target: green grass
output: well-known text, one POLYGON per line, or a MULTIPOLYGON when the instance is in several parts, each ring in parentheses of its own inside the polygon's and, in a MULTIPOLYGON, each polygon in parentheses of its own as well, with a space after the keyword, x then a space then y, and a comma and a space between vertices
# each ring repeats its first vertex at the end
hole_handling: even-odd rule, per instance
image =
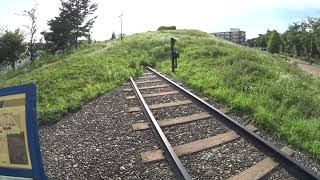
POLYGON ((38 115, 38 119, 41 124, 51 123, 56 121, 61 117, 69 112, 73 112, 79 109, 83 104, 88 102, 105 92, 113 90, 131 76, 135 76, 143 71, 143 67, 139 63, 143 59, 126 59, 126 53, 122 52, 121 48, 105 49, 102 43, 97 43, 63 55, 47 56, 38 60, 33 64, 26 65, 18 69, 14 72, 10 72, 0 77, 0 87, 4 87, 32 82, 36 83, 38 90, 38 101, 37 105, 38 115), (138 64, 131 68, 133 63, 138 64))
POLYGON ((250 116, 254 122, 275 135, 280 137, 297 147, 307 152, 316 159, 320 161, 320 82, 319 78, 306 74, 295 67, 287 63, 279 56, 273 56, 267 53, 243 47, 212 37, 206 33, 195 30, 179 30, 175 31, 161 31, 136 34, 127 37, 122 41, 113 41, 113 48, 107 50, 102 48, 102 44, 95 44, 77 51, 51 60, 47 58, 39 65, 35 66, 31 72, 27 73, 21 70, 7 75, 0 83, 1 87, 35 81, 39 89, 38 98, 38 107, 39 119, 42 123, 54 121, 68 112, 77 110, 81 105, 93 99, 98 95, 113 89, 124 81, 130 76, 134 76, 142 72, 142 65, 155 65, 162 71, 184 82, 202 94, 226 105, 237 113, 250 116), (171 73, 170 58, 170 37, 176 37, 180 55, 177 72, 171 73))
POLYGON ((256 50, 250 49, 211 38, 195 38, 191 43, 189 38, 179 37, 178 45, 181 49, 181 57, 178 61, 178 68, 175 73, 171 73, 170 61, 161 61, 158 66, 160 70, 184 82, 200 92, 200 93, 226 105, 231 108, 234 112, 251 116, 254 122, 265 129, 286 140, 297 147, 311 154, 315 159, 320 160, 320 85, 319 78, 308 75, 302 72, 294 66, 284 62, 283 58, 275 56, 256 50))

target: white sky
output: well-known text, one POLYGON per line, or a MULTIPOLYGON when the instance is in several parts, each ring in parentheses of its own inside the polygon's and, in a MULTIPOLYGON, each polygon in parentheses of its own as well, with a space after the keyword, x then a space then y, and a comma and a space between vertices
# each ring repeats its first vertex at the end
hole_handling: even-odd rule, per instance
MULTIPOLYGON (((247 38, 251 38, 257 36, 257 34, 266 32, 267 29, 276 30, 283 32, 290 23, 300 20, 304 17, 309 16, 315 16, 320 14, 320 0, 259 0, 230 0, 228 1, 200 0, 119 0, 109 1, 103 0, 94 0, 99 6, 97 12, 98 18, 92 30, 92 38, 98 40, 110 39, 112 31, 120 34, 120 21, 118 17, 123 12, 123 30, 125 34, 129 34, 155 30, 162 25, 175 25, 178 29, 185 28, 199 29, 208 32, 226 31, 233 27, 241 28, 241 30, 247 31, 247 38)), ((2 5, 0 8, 0 25, 5 25, 10 29, 14 29, 20 27, 24 24, 28 24, 27 18, 15 15, 23 10, 31 8, 36 2, 38 5, 38 22, 40 31, 47 29, 46 25, 47 21, 58 15, 60 2, 59 0, 0 0, 2 5)))

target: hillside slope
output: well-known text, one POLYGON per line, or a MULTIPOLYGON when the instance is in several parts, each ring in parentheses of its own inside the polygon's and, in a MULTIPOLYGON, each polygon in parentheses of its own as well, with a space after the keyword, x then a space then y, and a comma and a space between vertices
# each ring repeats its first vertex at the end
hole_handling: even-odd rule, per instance
POLYGON ((260 51, 250 49, 221 40, 212 37, 206 33, 195 30, 179 30, 173 31, 147 32, 128 36, 122 41, 117 40, 113 42, 113 47, 109 49, 102 48, 102 44, 94 44, 87 48, 66 56, 49 64, 41 66, 28 73, 22 73, 0 80, 0 87, 34 81, 39 86, 38 109, 41 123, 55 120, 62 115, 70 111, 76 110, 81 104, 89 101, 101 93, 111 90, 123 82, 130 76, 135 76, 142 71, 142 65, 156 65, 158 69, 186 83, 204 95, 229 106, 233 111, 251 116, 254 122, 287 140, 291 143, 313 155, 316 159, 320 160, 320 80, 304 73, 300 70, 279 58, 260 51), (178 68, 175 74, 170 72, 170 37, 175 37, 181 54, 178 64, 178 68))
POLYGON ((79 109, 81 105, 92 100, 97 96, 108 91, 112 90, 125 81, 128 77, 136 75, 143 70, 143 66, 134 66, 134 68, 129 68, 133 61, 139 63, 139 60, 133 59, 127 59, 125 53, 121 53, 121 57, 118 55, 120 50, 114 49, 107 49, 104 43, 97 43, 82 48, 76 51, 64 55, 50 56, 37 60, 34 64, 30 64, 20 68, 14 72, 10 72, 4 75, 0 76, 0 87, 4 87, 32 82, 36 83, 38 90, 38 101, 37 103, 38 119, 41 124, 51 123, 57 120, 68 112, 73 112, 79 109))

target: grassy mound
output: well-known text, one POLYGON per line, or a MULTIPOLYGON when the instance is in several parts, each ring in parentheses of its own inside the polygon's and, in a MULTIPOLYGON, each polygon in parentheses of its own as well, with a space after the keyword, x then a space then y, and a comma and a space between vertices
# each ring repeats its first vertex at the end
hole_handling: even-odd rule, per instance
POLYGON ((72 112, 78 110, 82 104, 86 103, 92 100, 97 96, 103 93, 112 90, 124 82, 128 77, 137 75, 143 71, 143 67, 139 63, 143 59, 126 59, 126 53, 120 48, 116 48, 106 49, 103 43, 97 43, 63 55, 48 56, 38 60, 34 64, 30 64, 20 68, 14 72, 10 72, 4 75, 0 76, 0 87, 4 87, 32 82, 36 83, 38 90, 38 104, 37 102, 38 117, 40 124, 51 123, 57 120, 68 112, 72 112), (138 65, 132 66, 133 63, 138 65))
POLYGON ((169 60, 160 62, 158 68, 164 72, 186 83, 206 96, 228 105, 233 111, 251 116, 254 122, 260 125, 271 132, 287 140, 292 144, 308 152, 317 159, 320 160, 320 83, 319 78, 308 75, 298 69, 294 66, 287 63, 282 59, 263 52, 247 48, 216 39, 212 37, 202 38, 190 36, 176 36, 178 39, 178 46, 180 49, 181 55, 176 73, 171 73, 171 68, 169 60))
POLYGON ((45 60, 28 73, 21 70, 6 76, 0 80, 0 87, 35 81, 38 86, 38 109, 41 122, 53 121, 67 112, 75 110, 101 93, 112 90, 130 76, 134 76, 142 72, 142 65, 156 65, 162 71, 186 83, 203 94, 227 105, 234 111, 251 116, 253 121, 273 133, 285 139, 320 160, 320 80, 302 72, 294 66, 287 63, 282 59, 260 51, 250 49, 221 40, 212 37, 206 33, 195 30, 178 30, 174 31, 161 31, 136 34, 127 37, 122 41, 114 41, 112 49, 104 49, 101 44, 95 44, 72 53, 59 57, 45 59, 51 59, 48 64, 45 60), (176 37, 180 55, 176 74, 170 72, 170 37, 176 37))

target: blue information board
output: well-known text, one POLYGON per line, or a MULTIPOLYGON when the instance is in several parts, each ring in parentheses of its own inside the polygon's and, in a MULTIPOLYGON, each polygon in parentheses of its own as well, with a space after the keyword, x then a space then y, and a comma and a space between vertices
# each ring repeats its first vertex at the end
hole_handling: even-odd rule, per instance
POLYGON ((47 178, 44 172, 41 156, 39 141, 36 105, 36 87, 33 83, 24 85, 0 89, 0 175, 0 179, 25 178, 30 178, 36 180, 46 180, 47 178))

